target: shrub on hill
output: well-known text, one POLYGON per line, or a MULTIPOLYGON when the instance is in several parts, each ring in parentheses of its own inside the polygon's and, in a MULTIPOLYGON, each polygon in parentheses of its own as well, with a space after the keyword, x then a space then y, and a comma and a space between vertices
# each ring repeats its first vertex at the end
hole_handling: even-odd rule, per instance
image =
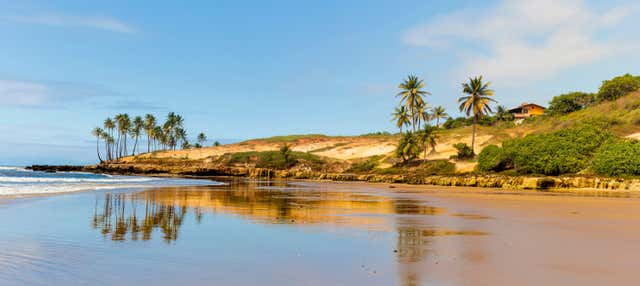
POLYGON ((624 74, 626 75, 619 76, 612 79, 603 81, 598 93, 598 99, 602 101, 614 100, 623 96, 629 93, 640 89, 640 77, 629 75, 631 74, 624 74))
POLYGON ((524 174, 533 174, 556 175, 580 172, 590 166, 594 153, 605 143, 611 141, 614 137, 602 124, 592 123, 587 123, 580 127, 560 130, 552 133, 529 135, 523 138, 505 141, 502 148, 495 146, 485 148, 478 158, 478 171, 499 171, 514 168, 517 173, 524 174))
POLYGON ((300 161, 305 161, 314 166, 318 167, 325 162, 319 157, 315 155, 307 153, 286 150, 282 149, 278 151, 266 151, 258 152, 254 151, 233 153, 228 160, 229 164, 249 163, 255 164, 255 167, 261 168, 280 169, 286 169, 291 167, 300 161))
POLYGON ((606 144, 596 152, 591 167, 597 174, 609 176, 635 176, 640 175, 640 141, 634 140, 618 140, 610 144, 606 144))
POLYGON ((591 105, 596 102, 596 95, 591 93, 579 92, 572 92, 556 96, 550 101, 548 110, 551 115, 561 115, 569 113, 580 110, 586 107, 591 105))
POLYGON ((379 164, 379 160, 384 156, 377 155, 371 157, 364 161, 355 163, 346 171, 348 172, 363 173, 371 171, 376 168, 379 164))
POLYGON ((457 150, 457 154, 453 156, 454 158, 452 159, 461 160, 465 160, 472 159, 474 156, 473 151, 470 146, 464 143, 457 143, 452 146, 457 150))
MULTIPOLYGON (((442 125, 443 128, 448 129, 453 129, 462 127, 467 126, 471 126, 473 122, 473 117, 458 117, 456 118, 448 118, 442 125)), ((483 116, 478 119, 478 125, 485 126, 489 126, 493 125, 496 121, 496 116, 483 116)))
POLYGON ((512 168, 513 164, 510 159, 506 155, 501 147, 494 145, 489 145, 484 148, 480 153, 478 157, 478 161, 477 170, 485 172, 492 172, 490 171, 498 172, 512 168))

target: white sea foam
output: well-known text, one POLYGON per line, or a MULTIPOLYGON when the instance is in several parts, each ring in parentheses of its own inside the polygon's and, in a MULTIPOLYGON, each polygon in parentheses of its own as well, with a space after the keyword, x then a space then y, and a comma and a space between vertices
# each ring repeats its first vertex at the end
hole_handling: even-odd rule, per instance
POLYGON ((120 179, 108 178, 99 179, 93 178, 64 178, 42 177, 4 177, 0 176, 0 183, 46 183, 113 183, 136 182, 140 182, 153 181, 153 178, 118 178, 120 179))
POLYGON ((19 167, 14 167, 0 166, 0 196, 9 195, 41 194, 111 189, 124 188, 141 188, 171 186, 214 185, 220 183, 204 180, 181 179, 165 178, 143 177, 109 175, 86 173, 69 172, 47 173, 27 170, 19 167))

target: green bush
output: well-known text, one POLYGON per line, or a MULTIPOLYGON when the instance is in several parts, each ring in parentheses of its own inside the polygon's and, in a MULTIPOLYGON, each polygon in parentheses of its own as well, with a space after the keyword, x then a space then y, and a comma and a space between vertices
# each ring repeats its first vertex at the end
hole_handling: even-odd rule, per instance
POLYGON ((508 169, 512 168, 513 165, 510 158, 507 157, 504 151, 501 147, 494 145, 489 145, 484 148, 480 153, 478 157, 478 162, 477 169, 480 171, 487 172, 492 171, 499 172, 508 169))
POLYGON ((231 154, 228 162, 232 164, 237 163, 255 163, 255 167, 261 168, 280 169, 286 169, 291 167, 299 161, 305 161, 317 167, 323 164, 325 162, 319 157, 312 154, 292 151, 288 148, 282 148, 278 151, 267 151, 257 152, 255 151, 235 153, 231 154))
POLYGON ((595 94, 590 93, 578 92, 572 92, 556 96, 550 101, 548 110, 550 114, 555 115, 561 115, 569 113, 580 110, 586 107, 595 103, 596 98, 595 94))
POLYGON ((463 160, 472 159, 474 156, 473 151, 471 147, 464 143, 457 143, 452 146, 457 150, 457 156, 456 154, 455 159, 459 160, 463 160))
POLYGON ((603 101, 610 100, 614 100, 636 90, 640 89, 640 77, 633 76, 629 74, 624 74, 626 75, 616 77, 610 80, 605 80, 599 89, 598 96, 599 100, 603 101))
POLYGON ((618 140, 615 142, 602 146, 595 155, 591 166, 593 171, 600 175, 615 176, 635 176, 640 175, 640 142, 635 140, 618 140))
POLYGON ((380 160, 382 156, 373 156, 366 160, 366 161, 354 163, 347 171, 348 172, 352 172, 361 173, 368 172, 376 168, 379 164, 379 160, 380 160))
POLYGON ((531 174, 535 174, 556 175, 570 173, 576 173, 588 167, 595 151, 604 143, 614 138, 604 127, 598 124, 586 124, 577 128, 567 129, 545 134, 529 135, 523 138, 506 141, 503 144, 503 150, 507 160, 511 160, 515 169, 520 173, 531 174))

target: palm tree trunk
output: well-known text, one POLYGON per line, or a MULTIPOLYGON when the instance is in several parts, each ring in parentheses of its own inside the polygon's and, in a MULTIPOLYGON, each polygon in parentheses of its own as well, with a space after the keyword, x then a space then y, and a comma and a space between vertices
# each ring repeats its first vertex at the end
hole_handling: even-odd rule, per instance
POLYGON ((149 135, 147 135, 148 140, 147 141, 148 148, 147 149, 147 153, 151 152, 150 151, 151 144, 150 140, 151 140, 149 135))
POLYGON ((472 140, 471 144, 472 156, 476 157, 475 156, 475 148, 474 150, 475 144, 475 137, 476 133, 477 117, 479 116, 475 115, 474 116, 473 120, 472 135, 472 140))
POLYGON ((99 136, 97 136, 96 143, 96 147, 97 155, 101 164, 103 161, 100 155, 99 144, 99 136))
POLYGON ((138 141, 138 136, 135 136, 135 140, 132 153, 132 156, 135 156, 135 153, 138 141))

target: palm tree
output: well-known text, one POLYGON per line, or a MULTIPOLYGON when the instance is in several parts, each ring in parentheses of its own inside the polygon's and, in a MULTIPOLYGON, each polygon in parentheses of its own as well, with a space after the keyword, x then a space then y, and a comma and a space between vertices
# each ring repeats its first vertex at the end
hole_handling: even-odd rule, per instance
POLYGON ((130 130, 130 132, 131 136, 135 139, 133 148, 132 152, 132 156, 136 155, 135 154, 138 141, 138 139, 142 131, 144 126, 144 122, 141 116, 135 116, 133 120, 133 125, 130 130))
POLYGON ((501 121, 508 121, 513 119, 513 115, 503 106, 498 106, 496 110, 495 115, 496 120, 501 121))
POLYGON ((400 128, 400 132, 402 135, 402 130, 403 126, 408 125, 409 125, 411 121, 410 118, 409 114, 405 106, 400 106, 395 108, 395 110, 392 114, 393 118, 392 120, 395 121, 396 127, 400 128))
POLYGON ((429 118, 429 115, 427 111, 427 104, 423 101, 417 105, 412 115, 412 118, 413 116, 415 122, 417 122, 417 130, 421 129, 421 122, 427 122, 429 118))
POLYGON ((497 102, 491 98, 495 92, 489 88, 490 82, 482 83, 482 76, 470 78, 468 83, 462 83, 463 93, 468 95, 461 97, 457 100, 460 104, 459 109, 467 114, 467 116, 473 115, 472 141, 471 145, 472 155, 474 153, 476 129, 477 121, 479 117, 492 112, 491 108, 489 105, 490 102, 497 102))
POLYGON ((151 146, 151 144, 152 134, 156 126, 156 118, 151 114, 146 114, 144 120, 144 127, 145 133, 147 136, 147 153, 150 152, 151 146))
POLYGON ((107 151, 107 160, 111 161, 113 158, 111 151, 111 146, 113 145, 114 141, 113 137, 106 132, 103 132, 102 137, 105 143, 105 148, 107 151))
MULTIPOLYGON (((113 137, 113 130, 115 129, 115 125, 114 121, 110 118, 106 118, 108 119, 105 119, 103 125, 105 129, 110 137, 113 137)), ((113 156, 112 143, 108 142, 107 141, 107 146, 108 160, 112 160, 113 156)))
POLYGON ((202 146, 206 142, 207 138, 205 134, 203 133, 199 133, 197 137, 197 142, 202 146))
POLYGON ((176 137, 175 139, 175 143, 176 145, 179 140, 180 142, 181 140, 183 149, 187 149, 183 147, 185 146, 187 146, 188 149, 190 146, 189 142, 188 142, 186 130, 182 128, 177 128, 175 132, 176 137))
POLYGON ((104 132, 102 128, 97 127, 92 130, 92 135, 96 137, 96 149, 98 158, 101 164, 103 161, 100 154, 99 147, 100 144, 99 143, 100 139, 102 136, 104 132))
POLYGON ((158 143, 160 143, 160 145, 164 145, 165 140, 163 139, 165 138, 162 127, 158 126, 154 127, 152 137, 152 138, 154 142, 154 149, 158 149, 158 143))
POLYGON ((437 127, 432 126, 428 125, 426 125, 423 127, 425 128, 420 131, 418 135, 421 143, 422 143, 424 150, 424 160, 426 161, 427 155, 427 151, 430 147, 433 152, 433 149, 434 151, 437 144, 438 135, 437 137, 437 127))
POLYGON ((115 116, 118 133, 117 146, 118 144, 118 157, 122 157, 126 154, 128 149, 127 146, 127 135, 131 126, 131 122, 128 114, 124 113, 125 114, 119 114, 115 116))
POLYGON ((444 108, 441 106, 437 106, 439 107, 435 107, 432 112, 433 118, 436 119, 436 127, 440 127, 439 120, 442 119, 448 118, 449 116, 446 112, 444 108))
POLYGON ((416 124, 418 119, 416 111, 417 107, 424 103, 423 96, 430 95, 430 93, 421 89, 425 87, 424 81, 413 75, 409 75, 399 86, 401 90, 396 96, 401 97, 401 103, 407 106, 409 113, 413 116, 412 121, 413 132, 415 130, 416 124))

